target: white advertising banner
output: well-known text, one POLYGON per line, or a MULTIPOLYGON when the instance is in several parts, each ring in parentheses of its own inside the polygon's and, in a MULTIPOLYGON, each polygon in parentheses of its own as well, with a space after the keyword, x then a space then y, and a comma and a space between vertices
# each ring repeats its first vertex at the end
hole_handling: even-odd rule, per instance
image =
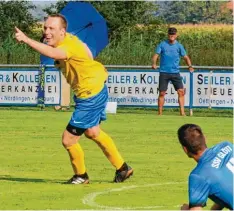
POLYGON ((219 107, 224 108, 233 107, 233 74, 232 72, 222 71, 217 72, 217 71, 213 72, 205 71, 207 72, 202 71, 204 72, 194 72, 193 77, 193 106, 196 107, 219 107))
MULTIPOLYGON (((39 71, 35 69, 24 70, 16 69, 15 70, 11 69, 8 70, 0 69, 0 105, 38 105, 38 100, 39 82, 40 78, 39 71)), ((45 71, 45 84, 44 91, 45 89, 44 101, 45 105, 59 105, 61 96, 61 79, 59 71, 47 70, 49 71, 45 71)))
MULTIPOLYGON (((159 76, 159 72, 154 71, 140 70, 128 70, 124 71, 114 70, 109 70, 109 75, 107 81, 107 85, 109 93, 109 102, 117 102, 118 105, 133 106, 157 106, 158 102, 158 92, 159 76)), ((165 106, 169 106, 171 107, 178 106, 178 97, 177 93, 174 89, 173 85, 170 83, 168 87, 167 93, 165 97, 165 106)), ((181 72, 181 75, 186 93, 185 98, 185 106, 189 106, 189 101, 190 85, 189 87, 190 73, 188 72, 181 72)))

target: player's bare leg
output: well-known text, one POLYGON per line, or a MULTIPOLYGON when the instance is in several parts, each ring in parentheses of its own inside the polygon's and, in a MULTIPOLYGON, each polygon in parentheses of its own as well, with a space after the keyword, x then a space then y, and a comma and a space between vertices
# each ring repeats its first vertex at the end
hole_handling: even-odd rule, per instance
POLYGON ((162 115, 163 111, 164 101, 165 103, 165 97, 166 91, 160 91, 158 98, 158 115, 162 115))
POLYGON ((178 100, 180 108, 180 115, 182 116, 186 116, 184 109, 184 100, 185 102, 184 97, 184 89, 179 89, 177 90, 178 96, 178 100))

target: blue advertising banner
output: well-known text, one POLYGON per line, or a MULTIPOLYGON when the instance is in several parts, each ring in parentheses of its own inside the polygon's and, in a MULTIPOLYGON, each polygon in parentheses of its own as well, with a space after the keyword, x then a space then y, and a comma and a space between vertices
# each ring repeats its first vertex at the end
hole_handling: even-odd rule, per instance
POLYGON ((38 69, 20 69, 14 68, 16 69, 0 69, 0 105, 22 105, 31 106, 40 104, 44 103, 46 105, 59 105, 61 100, 61 76, 59 71, 53 70, 48 70, 44 71, 44 83, 40 84, 41 78, 40 73, 38 69))
MULTIPOLYGON (((109 92, 109 102, 116 102, 120 105, 129 106, 157 106, 158 96, 159 72, 147 70, 122 70, 124 71, 116 70, 108 70, 109 74, 107 81, 107 85, 109 92)), ((173 85, 170 83, 168 86, 167 94, 165 98, 165 106, 178 107, 178 97, 177 93, 174 89, 173 85)), ((181 75, 185 90, 186 94, 185 101, 185 106, 188 107, 189 103, 190 84, 189 82, 190 78, 190 74, 187 70, 186 72, 181 72, 181 75)))
MULTIPOLYGON (((227 108, 232 108, 234 103, 233 96, 233 72, 231 71, 220 70, 216 71, 204 70, 197 70, 193 73, 191 73, 187 70, 182 70, 181 75, 185 90, 185 107, 204 107, 227 108)), ((107 85, 109 92, 109 102, 117 102, 119 106, 133 106, 146 107, 146 106, 153 107, 158 105, 158 95, 159 73, 158 71, 146 70, 112 70, 108 70, 109 74, 107 81, 107 85)), ((178 107, 178 98, 177 93, 174 89, 173 85, 170 82, 165 99, 165 107, 178 107)))
POLYGON ((193 107, 211 107, 216 108, 214 107, 221 108, 219 107, 225 108, 229 108, 233 107, 233 73, 229 71, 217 71, 213 72, 213 71, 204 70, 202 71, 197 71, 193 73, 193 88, 192 86, 193 94, 193 107))
MULTIPOLYGON (((10 69, 0 69, 0 105, 25 105, 34 106, 42 104, 49 105, 61 105, 61 74, 58 70, 45 68, 43 71, 37 68, 33 69, 12 68, 10 69)), ((187 70, 181 70, 181 76, 185 90, 185 106, 190 108, 197 107, 232 108, 234 103, 233 94, 233 70, 218 70, 214 71, 208 70, 197 70, 193 73, 191 73, 187 70)), ((159 72, 145 69, 127 69, 112 69, 108 71, 108 77, 106 82, 109 93, 109 102, 117 102, 118 106, 156 107, 158 102, 158 98, 159 72)), ((173 85, 169 82, 167 93, 165 97, 165 107, 178 107, 178 98, 177 93, 174 89, 173 85)))

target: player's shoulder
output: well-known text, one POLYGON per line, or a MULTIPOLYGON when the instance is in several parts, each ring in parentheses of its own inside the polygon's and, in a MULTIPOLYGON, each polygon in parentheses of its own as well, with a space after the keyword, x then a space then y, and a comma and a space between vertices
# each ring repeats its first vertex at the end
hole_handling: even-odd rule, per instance
POLYGON ((64 43, 69 44, 73 44, 79 42, 81 42, 78 37, 72 34, 68 33, 67 32, 64 40, 64 43))
POLYGON ((226 147, 231 147, 233 150, 233 143, 230 142, 225 140, 226 141, 223 141, 217 144, 212 147, 214 150, 219 150, 226 147))
POLYGON ((189 183, 192 183, 196 181, 196 182, 199 181, 203 181, 207 180, 204 178, 206 178, 204 174, 203 176, 201 169, 197 167, 193 169, 189 175, 189 183))
POLYGON ((168 44, 167 40, 164 40, 162 41, 157 45, 162 46, 168 45, 168 44))
POLYGON ((83 44, 83 42, 76 36, 72 34, 68 33, 66 33, 66 35, 65 39, 62 44, 70 47, 70 49, 76 49, 73 51, 77 51, 79 49, 84 47, 83 44))
POLYGON ((178 47, 184 47, 183 44, 178 41, 176 42, 178 43, 176 43, 178 47))
POLYGON ((71 39, 77 38, 78 37, 70 33, 66 32, 66 38, 71 39))
POLYGON ((203 158, 203 162, 202 160, 199 160, 199 161, 194 169, 191 171, 190 176, 193 178, 200 179, 198 178, 206 177, 207 173, 208 170, 209 172, 209 166, 210 166, 206 159, 205 158, 205 162, 203 158))
POLYGON ((201 164, 196 166, 196 168, 194 168, 191 172, 189 176, 189 183, 192 184, 198 183, 203 184, 201 183, 205 184, 204 183, 210 184, 210 175, 212 175, 212 171, 208 164, 207 163, 205 164, 201 164))
POLYGON ((68 46, 73 42, 73 38, 74 39, 72 34, 68 33, 66 33, 66 35, 63 40, 59 43, 57 47, 64 46, 68 46))

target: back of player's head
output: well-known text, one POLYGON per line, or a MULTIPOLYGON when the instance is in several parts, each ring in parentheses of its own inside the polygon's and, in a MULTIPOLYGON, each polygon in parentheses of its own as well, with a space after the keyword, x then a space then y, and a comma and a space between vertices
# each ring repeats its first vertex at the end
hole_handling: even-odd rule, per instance
POLYGON ((203 134, 202 130, 198 125, 192 124, 185 124, 178 129, 178 138, 182 146, 186 147, 187 151, 193 154, 197 154, 200 151, 205 149, 206 148, 205 137, 203 134))

